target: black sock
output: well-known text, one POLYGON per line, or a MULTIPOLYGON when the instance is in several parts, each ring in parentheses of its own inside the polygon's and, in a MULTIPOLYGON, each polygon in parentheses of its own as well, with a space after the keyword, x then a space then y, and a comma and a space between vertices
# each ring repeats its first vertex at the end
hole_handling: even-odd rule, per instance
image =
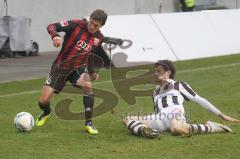
POLYGON ((48 103, 45 105, 39 102, 38 102, 40 109, 43 110, 45 115, 47 115, 51 113, 50 103, 48 103))
POLYGON ((92 119, 91 121, 93 112, 94 100, 94 95, 89 95, 85 96, 84 94, 83 98, 83 102, 85 110, 85 114, 86 124, 92 122, 92 119))

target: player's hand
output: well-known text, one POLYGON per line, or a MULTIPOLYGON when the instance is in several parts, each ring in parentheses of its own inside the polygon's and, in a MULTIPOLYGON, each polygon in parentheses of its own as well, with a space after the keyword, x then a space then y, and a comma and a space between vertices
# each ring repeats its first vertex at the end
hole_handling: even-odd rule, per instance
POLYGON ((61 46, 62 41, 60 37, 54 37, 53 39, 53 43, 54 47, 58 48, 59 47, 61 46))
POLYGON ((222 113, 218 115, 224 120, 236 123, 240 123, 240 120, 236 119, 222 113))
POLYGON ((91 73, 90 76, 91 80, 94 81, 95 81, 99 79, 99 74, 97 73, 91 73))

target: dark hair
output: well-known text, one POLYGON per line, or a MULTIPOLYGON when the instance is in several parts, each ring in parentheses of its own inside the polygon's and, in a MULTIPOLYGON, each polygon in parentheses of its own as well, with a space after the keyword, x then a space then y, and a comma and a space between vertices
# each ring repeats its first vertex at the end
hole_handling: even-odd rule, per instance
POLYGON ((107 15, 104 10, 98 9, 96 9, 90 16, 91 19, 101 23, 103 26, 105 24, 107 19, 107 15))
POLYGON ((167 71, 171 71, 170 78, 170 79, 174 79, 175 73, 176 75, 176 71, 175 67, 171 61, 167 60, 160 60, 155 63, 155 67, 159 66, 159 65, 163 66, 164 70, 167 71))

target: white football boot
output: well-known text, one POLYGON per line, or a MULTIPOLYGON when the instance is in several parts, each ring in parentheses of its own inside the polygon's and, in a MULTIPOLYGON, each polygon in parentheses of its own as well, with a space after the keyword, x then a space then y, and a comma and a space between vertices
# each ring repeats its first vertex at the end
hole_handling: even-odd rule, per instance
POLYGON ((214 132, 212 133, 217 132, 230 132, 231 133, 232 132, 231 128, 230 128, 226 125, 225 125, 218 123, 210 121, 206 121, 208 122, 206 124, 210 126, 212 128, 211 132, 214 132))

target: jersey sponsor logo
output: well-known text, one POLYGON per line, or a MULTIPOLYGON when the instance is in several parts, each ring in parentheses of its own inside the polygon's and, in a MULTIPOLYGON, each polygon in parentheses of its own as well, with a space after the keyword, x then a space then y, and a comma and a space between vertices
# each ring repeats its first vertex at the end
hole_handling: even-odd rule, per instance
POLYGON ((82 50, 83 49, 88 52, 91 51, 92 47, 92 46, 81 40, 79 40, 76 45, 75 47, 79 50, 82 50))
POLYGON ((67 21, 68 20, 64 20, 60 22, 60 24, 63 28, 64 27, 69 25, 67 21))

